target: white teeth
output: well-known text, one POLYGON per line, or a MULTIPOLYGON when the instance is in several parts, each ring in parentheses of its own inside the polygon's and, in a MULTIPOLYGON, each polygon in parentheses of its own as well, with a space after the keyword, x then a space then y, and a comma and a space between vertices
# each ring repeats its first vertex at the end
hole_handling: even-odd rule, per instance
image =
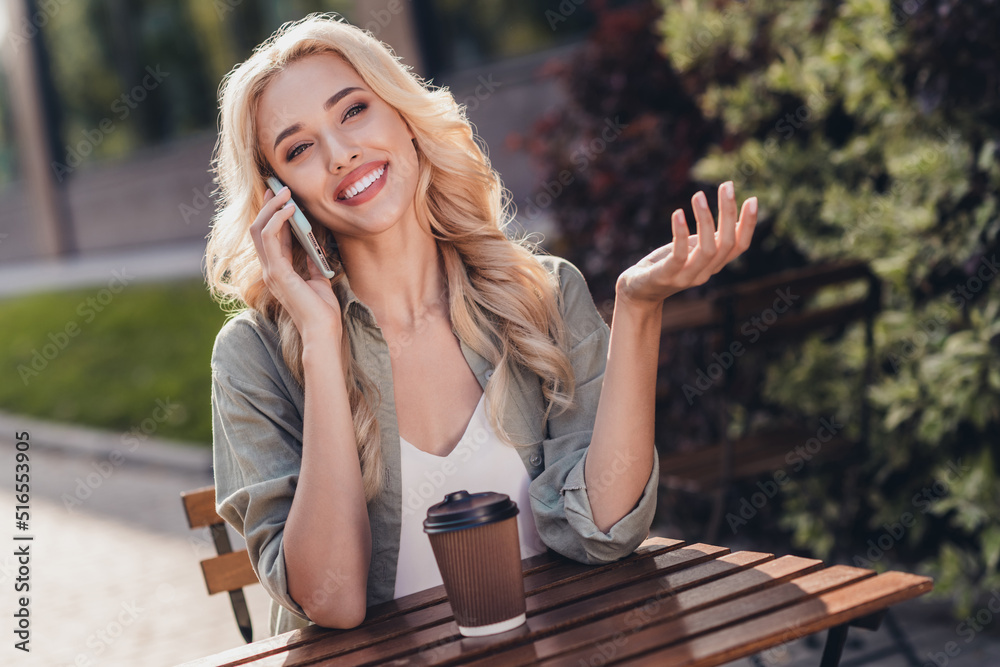
POLYGON ((344 192, 344 199, 350 199, 366 189, 373 183, 381 177, 385 170, 385 166, 381 166, 375 171, 363 178, 344 192))

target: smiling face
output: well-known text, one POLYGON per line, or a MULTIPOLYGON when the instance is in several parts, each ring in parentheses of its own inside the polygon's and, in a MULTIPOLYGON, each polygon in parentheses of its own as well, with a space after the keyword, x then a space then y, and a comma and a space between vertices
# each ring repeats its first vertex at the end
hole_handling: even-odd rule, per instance
POLYGON ((413 200, 418 174, 416 149, 412 141, 414 135, 396 110, 370 90, 354 69, 334 53, 308 56, 289 65, 271 81, 261 96, 256 118, 261 149, 278 178, 291 189, 293 196, 306 212, 310 220, 323 225, 340 234, 360 236, 382 231, 408 215, 413 216, 413 200))

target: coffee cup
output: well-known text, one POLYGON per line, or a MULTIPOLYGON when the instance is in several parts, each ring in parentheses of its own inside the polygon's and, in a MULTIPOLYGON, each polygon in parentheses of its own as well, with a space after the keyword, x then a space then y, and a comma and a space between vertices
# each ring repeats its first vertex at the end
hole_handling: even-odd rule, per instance
POLYGON ((445 500, 430 507, 423 525, 431 544, 455 620, 462 635, 469 637, 491 635, 513 629, 526 622, 526 610, 517 520, 518 506, 507 495, 493 492, 469 493, 466 489, 445 495, 445 500))

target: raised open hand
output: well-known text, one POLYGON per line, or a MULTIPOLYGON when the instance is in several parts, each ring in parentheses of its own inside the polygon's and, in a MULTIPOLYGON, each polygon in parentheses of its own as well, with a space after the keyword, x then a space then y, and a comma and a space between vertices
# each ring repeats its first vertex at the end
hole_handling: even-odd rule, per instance
POLYGON ((690 235, 683 210, 677 209, 672 216, 673 241, 655 250, 622 273, 617 280, 616 291, 619 298, 638 304, 658 304, 671 295, 693 286, 704 284, 708 279, 749 247, 757 219, 757 198, 752 197, 744 201, 738 222, 733 182, 729 181, 719 186, 718 197, 720 218, 718 231, 704 193, 699 191, 691 200, 697 224, 697 234, 690 235))

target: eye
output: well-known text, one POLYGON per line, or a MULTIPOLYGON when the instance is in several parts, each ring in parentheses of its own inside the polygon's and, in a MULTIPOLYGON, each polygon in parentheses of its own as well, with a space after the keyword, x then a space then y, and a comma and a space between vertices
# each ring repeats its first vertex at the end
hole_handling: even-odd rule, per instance
POLYGON ((357 115, 361 112, 367 109, 367 104, 363 103, 357 103, 349 108, 344 115, 344 120, 348 120, 347 119, 357 115))
POLYGON ((291 149, 291 151, 286 155, 286 160, 290 161, 302 152, 298 149, 302 149, 308 146, 310 144, 299 144, 291 149))

